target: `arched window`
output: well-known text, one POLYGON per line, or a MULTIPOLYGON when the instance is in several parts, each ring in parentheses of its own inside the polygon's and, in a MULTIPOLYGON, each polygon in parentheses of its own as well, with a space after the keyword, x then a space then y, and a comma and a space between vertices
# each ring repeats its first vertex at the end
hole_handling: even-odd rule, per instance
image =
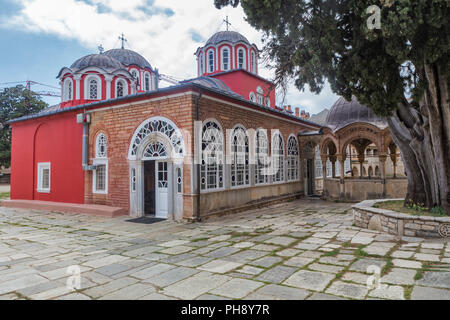
POLYGON ((214 52, 213 50, 209 50, 208 53, 208 72, 210 73, 214 72, 215 69, 214 64, 214 52))
POLYGON ((133 77, 136 81, 136 85, 139 90, 140 86, 140 82, 138 72, 135 70, 133 70, 131 74, 132 74, 133 77))
POLYGON ((256 56, 254 52, 252 50, 251 55, 251 71, 252 73, 256 73, 256 56))
POLYGON ((107 156, 107 139, 105 134, 102 133, 98 135, 96 139, 96 143, 95 154, 96 158, 106 158, 107 156))
POLYGON ((238 68, 240 69, 244 69, 245 67, 245 52, 243 48, 239 48, 238 51, 238 68))
POLYGON ((246 131, 243 127, 237 126, 233 131, 231 138, 231 186, 241 186, 249 184, 249 140, 246 131))
POLYGON ((257 103, 261 105, 263 105, 263 96, 264 92, 262 88, 258 86, 256 92, 257 90, 257 103))
POLYGON ((290 181, 297 181, 299 178, 299 154, 298 143, 295 137, 291 136, 288 141, 287 150, 287 180, 290 181))
POLYGON ((145 76, 145 89, 146 91, 150 91, 150 77, 148 73, 146 73, 145 76))
POLYGON ((250 92, 249 96, 249 100, 255 103, 256 103, 256 100, 257 102, 256 96, 254 92, 250 92))
POLYGON ((222 51, 222 55, 221 53, 222 59, 222 70, 224 71, 228 71, 230 66, 230 52, 228 48, 223 48, 222 51))
POLYGON ((73 83, 71 78, 67 78, 64 82, 64 87, 63 97, 64 97, 63 101, 69 101, 73 99, 73 83))
POLYGON ((274 174, 273 177, 273 182, 279 182, 284 181, 284 146, 283 139, 280 133, 278 132, 273 135, 272 144, 272 158, 274 174))
POLYGON ((99 95, 98 93, 99 89, 98 80, 96 79, 90 79, 89 82, 89 98, 90 100, 94 100, 98 99, 99 95))
POLYGON ((224 150, 224 141, 222 129, 215 121, 206 121, 202 128, 202 151, 201 174, 201 190, 211 190, 223 188, 224 184, 223 174, 224 156, 223 152, 224 150))
POLYGON ((124 86, 122 81, 117 81, 116 88, 116 97, 123 97, 124 95, 124 86))
POLYGON ((95 152, 95 158, 93 162, 95 169, 93 173, 93 192, 95 193, 106 194, 108 189, 108 171, 107 148, 107 139, 105 134, 101 133, 96 137, 95 152))
POLYGON ((269 160, 269 146, 266 132, 264 130, 260 129, 256 131, 255 140, 255 158, 256 156, 255 163, 255 184, 263 184, 268 183, 268 179, 269 175, 268 176, 269 160))

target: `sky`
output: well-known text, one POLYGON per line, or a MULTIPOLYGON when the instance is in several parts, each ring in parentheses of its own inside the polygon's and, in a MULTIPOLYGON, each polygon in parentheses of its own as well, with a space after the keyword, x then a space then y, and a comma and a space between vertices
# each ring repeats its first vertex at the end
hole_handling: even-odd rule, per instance
MULTIPOLYGON (((180 79, 189 79, 197 76, 196 61, 193 53, 205 43, 211 35, 226 28, 223 21, 227 15, 231 24, 230 30, 240 32, 251 42, 262 48, 262 34, 251 27, 245 20, 245 15, 241 7, 235 8, 229 7, 219 10, 214 7, 213 0, 21 0, 0 0, 0 88, 8 86, 4 83, 32 80, 55 87, 60 87, 56 76, 62 67, 69 67, 75 60, 92 53, 97 53, 100 43, 106 50, 120 47, 119 35, 123 33, 127 41, 126 48, 136 51, 145 57, 154 68, 158 68, 159 72, 180 79)), ((321 94, 317 95, 306 90, 301 92, 293 86, 289 87, 284 103, 300 108, 314 114, 331 107, 338 98, 327 85, 321 94)), ((260 63, 260 75, 270 80, 274 74, 260 63)), ((59 91, 53 88, 35 85, 31 88, 38 91, 59 91)), ((43 97, 46 102, 52 105, 59 103, 59 98, 43 97)), ((280 104, 282 96, 278 94, 277 99, 280 104)))

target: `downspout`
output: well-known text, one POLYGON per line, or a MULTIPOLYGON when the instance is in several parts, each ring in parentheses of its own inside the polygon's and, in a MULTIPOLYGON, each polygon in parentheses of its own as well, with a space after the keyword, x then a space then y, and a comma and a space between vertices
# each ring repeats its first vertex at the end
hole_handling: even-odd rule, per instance
POLYGON ((79 114, 77 116, 77 123, 81 124, 83 125, 82 146, 82 169, 85 171, 90 171, 95 170, 95 166, 90 166, 89 163, 89 133, 90 115, 84 112, 85 113, 79 114))
MULTIPOLYGON (((200 203, 201 189, 200 182, 201 184, 200 177, 200 163, 201 159, 198 159, 196 166, 196 182, 197 186, 196 209, 196 221, 199 222, 201 221, 200 212, 200 203)), ((200 90, 198 95, 195 99, 195 120, 199 122, 199 101, 202 96, 202 90, 200 90)), ((201 149, 201 141, 200 141, 198 146, 194 146, 194 150, 196 150, 196 147, 201 149)))

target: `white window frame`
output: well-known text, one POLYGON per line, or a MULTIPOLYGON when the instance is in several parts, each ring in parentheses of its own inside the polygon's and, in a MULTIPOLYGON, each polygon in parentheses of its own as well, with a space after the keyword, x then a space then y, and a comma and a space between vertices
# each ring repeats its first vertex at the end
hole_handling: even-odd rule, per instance
POLYGON ((102 83, 101 79, 98 75, 94 74, 89 74, 84 80, 85 86, 85 92, 84 97, 85 95, 85 100, 101 100, 102 90, 102 83), (92 80, 96 80, 97 82, 97 98, 95 99, 91 99, 90 96, 90 81, 92 80))
POLYGON ((240 69, 246 69, 246 56, 245 49, 241 47, 239 47, 237 51, 237 68, 240 69), (242 52, 243 56, 243 60, 242 67, 240 67, 239 60, 239 53, 242 52))
POLYGON ((200 184, 201 192, 204 193, 219 191, 225 189, 225 144, 224 133, 222 127, 219 122, 215 119, 208 119, 202 122, 202 153, 201 157, 202 161, 200 168, 201 179, 200 184), (207 165, 203 163, 204 155, 203 148, 204 138, 203 131, 206 125, 211 122, 215 124, 217 127, 216 129, 220 131, 219 134, 219 139, 221 140, 221 144, 216 145, 221 147, 216 156, 217 161, 219 161, 215 174, 216 178, 216 188, 208 188, 208 173, 209 171, 207 165), (220 183, 220 178, 223 180, 220 183), (205 180, 203 183, 203 179, 205 180))
POLYGON ((64 91, 63 95, 65 103, 67 101, 73 100, 74 86, 73 82, 71 78, 66 78, 64 81, 64 87, 63 85, 64 91), (69 84, 71 84, 72 88, 72 91, 69 97, 69 84))
POLYGON ((231 49, 227 46, 221 48, 221 67, 222 71, 229 71, 231 68, 231 49), (228 53, 228 66, 229 67, 225 68, 224 57, 224 53, 225 49, 228 53))
POLYGON ((51 163, 49 162, 42 162, 37 164, 37 192, 42 193, 50 193, 51 189, 51 163), (48 168, 49 172, 49 184, 48 188, 43 188, 42 183, 43 185, 43 170, 48 168))
POLYGON ((270 99, 271 98, 267 97, 265 99, 265 105, 270 108, 271 104, 270 103, 270 99))
POLYGON ((254 51, 252 49, 251 52, 251 64, 250 69, 251 67, 251 72, 256 74, 257 73, 256 70, 256 55, 254 51))
POLYGON ((287 181, 290 182, 297 181, 300 179, 299 160, 299 146, 298 141, 294 135, 290 135, 288 139, 287 146, 287 181), (290 149, 291 143, 291 141, 295 141, 296 150, 292 150, 290 149))
POLYGON ((256 96, 254 92, 250 92, 249 96, 249 100, 252 102, 257 103, 257 99, 256 96))
POLYGON ((264 99, 263 100, 264 92, 263 90, 259 85, 256 90, 257 94, 257 104, 262 105, 263 105, 264 99))
POLYGON ((93 165, 96 166, 104 165, 105 167, 105 190, 97 190, 97 173, 95 169, 93 172, 93 193, 96 194, 108 194, 108 160, 106 159, 94 159, 93 161, 93 165))
MULTIPOLYGON (((285 183, 285 174, 284 170, 285 166, 285 153, 286 155, 283 135, 278 131, 276 131, 272 136, 272 142, 271 151, 273 167, 277 161, 279 161, 281 169, 281 171, 277 170, 272 177, 274 185, 275 184, 285 183), (277 136, 280 136, 281 140, 282 154, 275 153, 275 140, 277 136), (277 175, 280 171, 280 180, 277 180, 277 175), (276 160, 276 158, 281 158, 281 160, 276 160)), ((275 166, 273 169, 276 170, 275 166)))
POLYGON ((118 87, 117 87, 119 83, 122 83, 123 87, 123 93, 122 97, 124 97, 128 95, 128 84, 126 80, 122 78, 117 78, 115 82, 115 96, 117 99, 118 95, 118 87))
POLYGON ((269 160, 270 162, 269 153, 269 142, 266 129, 258 128, 255 133, 255 143, 254 141, 255 151, 254 153, 255 157, 255 173, 254 177, 255 181, 255 185, 265 185, 269 183, 269 174, 262 175, 261 173, 266 167, 266 173, 270 172, 269 171, 270 165, 269 160), (258 152, 262 149, 266 149, 266 154, 263 160, 265 163, 261 164, 259 154, 265 154, 258 152), (266 146, 260 146, 258 142, 259 142, 258 135, 262 133, 266 146), (262 176, 263 178, 261 183, 260 181, 262 176))
POLYGON ((145 91, 150 91, 152 90, 151 79, 150 74, 147 72, 145 72, 144 75, 144 87, 145 91), (148 89, 147 86, 147 79, 148 81, 148 89))
POLYGON ((141 82, 140 84, 141 79, 139 70, 135 68, 133 68, 129 71, 133 78, 136 82, 136 90, 140 90, 141 86, 141 82))
MULTIPOLYGON (((241 125, 237 125, 233 128, 229 142, 231 159, 230 168, 230 184, 232 189, 241 188, 250 186, 250 141, 249 136, 245 127, 241 125), (245 138, 247 144, 245 146, 245 141, 243 147, 247 149, 247 151, 241 152, 233 150, 234 145, 233 141, 238 131, 242 130, 244 134, 244 140, 245 138), (238 157, 242 156, 242 154, 244 158, 243 169, 239 169, 237 166, 241 164, 238 161, 238 157), (242 181, 238 180, 238 172, 242 170, 243 177, 242 181), (235 182, 232 178, 234 174, 235 178, 235 182)), ((238 145, 238 147, 242 147, 242 145, 238 145)))
POLYGON ((215 70, 215 51, 213 49, 209 49, 207 52, 207 66, 208 72, 206 73, 213 73, 215 70), (211 66, 210 53, 212 53, 212 69, 211 71, 211 66))

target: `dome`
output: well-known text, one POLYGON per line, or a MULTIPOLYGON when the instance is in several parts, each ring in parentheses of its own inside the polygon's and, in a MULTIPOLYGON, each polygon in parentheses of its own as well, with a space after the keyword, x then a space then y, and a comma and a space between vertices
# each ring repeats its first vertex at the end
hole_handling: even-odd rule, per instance
POLYGON ((206 46, 209 45, 216 45, 222 42, 230 42, 232 43, 243 42, 249 45, 250 45, 250 42, 241 34, 237 32, 231 31, 222 31, 215 34, 206 42, 206 46))
POLYGON ((350 102, 345 99, 346 98, 340 97, 334 104, 328 114, 326 120, 326 125, 331 128, 335 130, 339 129, 349 124, 357 122, 371 123, 380 127, 385 127, 387 124, 385 119, 374 114, 369 108, 364 105, 362 105, 357 101, 356 97, 353 96, 350 102))
POLYGON ((145 68, 152 69, 151 65, 150 64, 144 57, 137 53, 131 50, 125 49, 113 49, 106 51, 103 55, 113 58, 119 61, 123 64, 127 66, 133 65, 137 66, 141 68, 145 68))
POLYGON ((81 58, 77 60, 69 67, 73 70, 80 70, 89 67, 97 67, 105 69, 111 69, 115 70, 125 68, 124 65, 115 59, 101 54, 92 54, 81 58))

